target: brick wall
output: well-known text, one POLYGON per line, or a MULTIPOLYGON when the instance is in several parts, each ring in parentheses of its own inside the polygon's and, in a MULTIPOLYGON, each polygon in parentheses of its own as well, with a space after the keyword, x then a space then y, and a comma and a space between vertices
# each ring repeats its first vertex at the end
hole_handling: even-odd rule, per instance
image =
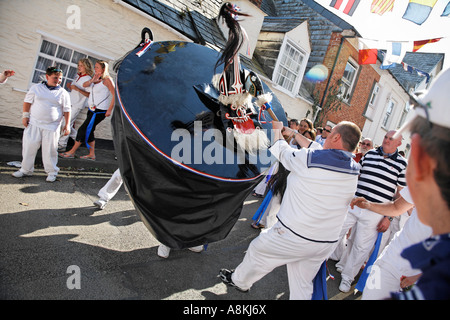
MULTIPOLYGON (((374 81, 379 81, 380 77, 372 65, 360 65, 356 74, 356 84, 353 86, 352 95, 348 103, 342 102, 340 110, 328 113, 320 125, 325 125, 327 121, 337 123, 344 120, 353 122, 359 126, 362 131, 366 119, 363 115, 367 102, 370 97, 374 81)), ((347 62, 350 57, 356 62, 358 61, 358 50, 351 45, 348 41, 344 39, 336 64, 333 71, 332 70, 336 55, 338 53, 342 35, 338 33, 333 33, 324 59, 324 64, 332 74, 331 76, 330 85, 342 78, 347 62)), ((320 96, 322 98, 327 82, 325 81, 316 85, 316 90, 320 90, 320 96)))

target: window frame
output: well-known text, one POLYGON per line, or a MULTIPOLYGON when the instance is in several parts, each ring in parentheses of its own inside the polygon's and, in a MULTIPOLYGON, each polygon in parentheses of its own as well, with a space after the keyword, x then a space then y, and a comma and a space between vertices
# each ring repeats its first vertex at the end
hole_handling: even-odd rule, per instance
MULTIPOLYGON (((64 47, 72 51, 70 59, 72 59, 74 52, 81 53, 84 57, 88 57, 94 65, 97 60, 102 60, 109 61, 114 59, 98 52, 80 46, 48 33, 40 30, 35 31, 40 35, 39 46, 36 51, 34 63, 31 71, 28 86, 28 90, 33 85, 42 81, 45 80, 45 72, 47 67, 46 65, 44 70, 38 68, 39 56, 51 60, 52 66, 55 65, 59 66, 63 63, 69 66, 67 69, 69 71, 71 67, 75 69, 73 76, 74 78, 77 73, 77 65, 79 57, 75 63, 56 57, 56 53, 51 56, 41 52, 44 41, 56 44, 57 47, 56 52, 59 47, 64 47), (33 82, 36 70, 41 71, 39 82, 33 82)), ((72 81, 75 79, 67 76, 69 76, 68 72, 64 72, 63 75, 63 79, 61 86, 66 89, 66 85, 67 81, 72 81)))
POLYGON ((295 44, 295 42, 291 40, 286 36, 285 36, 276 61, 275 67, 273 72, 272 79, 273 83, 277 86, 277 89, 293 96, 300 96, 299 92, 300 88, 306 68, 307 63, 309 56, 307 51, 295 44), (298 66, 298 70, 296 73, 282 65, 282 61, 287 52, 291 48, 299 53, 301 60, 299 63, 297 60, 298 66), (282 67, 286 69, 296 78, 292 82, 292 89, 287 88, 278 82, 281 72, 282 67))
POLYGON ((393 118, 392 117, 395 111, 395 107, 397 106, 397 102, 393 98, 389 98, 387 104, 387 105, 384 111, 383 118, 381 122, 381 127, 387 130, 389 130, 389 128, 393 118), (392 105, 392 108, 389 107, 392 105), (388 112, 389 110, 390 108, 390 112, 388 112))
POLYGON ((353 90, 358 78, 359 66, 356 61, 355 61, 349 57, 345 66, 343 74, 341 78, 341 84, 339 90, 340 90, 339 97, 342 98, 342 102, 349 104, 349 103, 351 99, 353 90), (344 77, 348 65, 349 65, 354 68, 353 77, 350 82, 349 79, 344 77), (342 88, 347 85, 347 90, 343 93, 342 88))

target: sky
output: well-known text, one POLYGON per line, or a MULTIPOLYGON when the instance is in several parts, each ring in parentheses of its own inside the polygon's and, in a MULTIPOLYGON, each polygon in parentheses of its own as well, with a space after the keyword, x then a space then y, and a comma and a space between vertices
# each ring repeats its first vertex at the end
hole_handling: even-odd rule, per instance
POLYGON ((444 64, 444 69, 450 68, 450 16, 444 17, 440 17, 449 0, 438 0, 432 10, 427 20, 421 25, 402 18, 410 0, 395 0, 393 12, 387 12, 382 15, 369 12, 373 0, 361 0, 352 16, 350 16, 342 12, 347 0, 343 0, 340 11, 330 6, 331 0, 313 0, 351 24, 364 38, 375 40, 407 41, 422 40, 443 37, 441 40, 435 43, 428 43, 417 52, 426 52, 445 53, 444 64))

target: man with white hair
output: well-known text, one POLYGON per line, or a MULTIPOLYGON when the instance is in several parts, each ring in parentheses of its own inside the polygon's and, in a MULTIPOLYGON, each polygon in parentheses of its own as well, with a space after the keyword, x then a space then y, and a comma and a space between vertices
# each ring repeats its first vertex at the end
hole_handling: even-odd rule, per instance
MULTIPOLYGON (((401 144, 402 136, 393 137, 396 132, 392 130, 386 133, 381 147, 368 151, 360 161, 361 169, 361 173, 358 182, 358 186, 355 195, 377 203, 392 201, 396 192, 406 186, 405 173, 407 163, 406 159, 398 154, 398 148, 401 144)), ((356 208, 349 210, 340 235, 341 240, 351 227, 354 232, 353 244, 347 253, 342 256, 347 258, 342 260, 335 266, 342 270, 342 279, 338 290, 344 292, 349 292, 354 279, 364 262, 368 257, 375 243, 379 232, 385 232, 389 227, 392 217, 381 217, 376 213, 366 209, 356 208)))

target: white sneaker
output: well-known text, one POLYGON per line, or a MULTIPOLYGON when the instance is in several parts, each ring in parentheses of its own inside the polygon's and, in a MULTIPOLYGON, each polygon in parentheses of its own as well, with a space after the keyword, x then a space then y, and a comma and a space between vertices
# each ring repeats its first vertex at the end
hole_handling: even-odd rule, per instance
POLYGON ((157 253, 159 257, 164 258, 168 258, 171 249, 168 247, 162 244, 160 244, 158 248, 158 252, 157 253))
POLYGON ((107 201, 100 199, 96 201, 93 204, 99 208, 101 210, 103 210, 105 207, 107 203, 107 201))
POLYGON ((351 285, 352 281, 348 280, 342 279, 340 285, 339 284, 339 289, 341 292, 345 292, 346 293, 350 291, 351 287, 351 285))
POLYGON ((29 176, 31 176, 31 174, 26 174, 19 170, 19 171, 14 172, 12 175, 14 177, 19 178, 29 176))
POLYGON ((202 252, 204 248, 203 245, 199 245, 201 246, 197 246, 189 248, 189 250, 194 252, 198 253, 202 252))
POLYGON ((56 179, 56 175, 48 175, 46 179, 47 182, 51 182, 51 183, 55 181, 56 179))

